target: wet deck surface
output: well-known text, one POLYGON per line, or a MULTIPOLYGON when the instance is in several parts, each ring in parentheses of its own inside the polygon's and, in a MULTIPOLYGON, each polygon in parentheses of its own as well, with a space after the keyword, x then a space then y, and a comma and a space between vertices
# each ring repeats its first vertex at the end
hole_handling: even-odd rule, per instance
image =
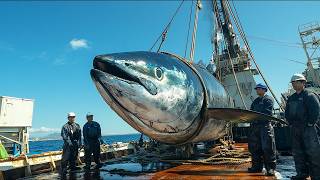
MULTIPOLYGON (((247 169, 250 165, 249 163, 240 165, 181 165, 173 167, 169 164, 161 163, 148 163, 144 164, 136 163, 126 163, 106 164, 99 170, 91 170, 90 172, 86 172, 82 170, 68 174, 66 179, 132 179, 184 179, 188 180, 191 179, 290 179, 291 176, 295 175, 294 165, 293 161, 292 156, 280 156, 278 161, 276 177, 268 177, 261 173, 252 173, 254 174, 247 173, 247 169)), ((34 179, 38 180, 53 179, 62 179, 58 173, 47 173, 23 179, 34 179)))
MULTIPOLYGON (((57 172, 42 174, 25 178, 23 178, 29 180, 34 179, 38 180, 57 179, 89 179, 136 179, 181 179, 185 180, 200 179, 288 179, 296 174, 295 171, 294 164, 292 156, 280 156, 277 162, 277 169, 276 176, 272 177, 265 176, 264 173, 248 173, 246 169, 252 165, 248 163, 237 165, 176 165, 166 162, 157 161, 157 162, 136 161, 135 158, 128 158, 125 160, 110 162, 106 162, 100 170, 95 170, 87 171, 81 170, 74 172, 69 172, 65 178, 61 178, 57 172)), ((237 144, 237 148, 242 148, 247 151, 247 144, 237 144)))

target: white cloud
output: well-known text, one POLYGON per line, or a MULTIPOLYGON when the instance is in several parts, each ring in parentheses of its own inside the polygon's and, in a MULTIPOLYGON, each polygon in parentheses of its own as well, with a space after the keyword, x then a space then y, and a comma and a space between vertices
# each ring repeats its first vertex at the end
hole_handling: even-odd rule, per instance
POLYGON ((69 43, 72 48, 72 49, 76 50, 82 48, 89 48, 87 40, 83 39, 72 39, 69 43))
POLYGON ((29 131, 32 133, 42 133, 55 132, 59 132, 60 130, 61 129, 53 128, 42 127, 38 128, 31 128, 29 131))

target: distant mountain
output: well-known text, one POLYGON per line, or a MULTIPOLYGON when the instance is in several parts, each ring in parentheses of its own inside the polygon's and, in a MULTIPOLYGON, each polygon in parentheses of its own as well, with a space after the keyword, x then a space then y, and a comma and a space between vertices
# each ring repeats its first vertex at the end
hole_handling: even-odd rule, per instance
POLYGON ((51 134, 43 136, 37 137, 30 137, 30 141, 36 141, 51 140, 58 140, 62 139, 61 134, 59 133, 51 133, 51 134))
POLYGON ((50 134, 44 137, 44 138, 51 139, 58 139, 56 140, 61 139, 62 139, 61 134, 62 133, 53 133, 51 134, 50 134))
MULTIPOLYGON (((102 137, 105 141, 109 143, 113 142, 117 142, 121 141, 124 142, 135 141, 139 140, 141 134, 135 133, 129 133, 131 134, 126 134, 102 135, 102 137)), ((47 134, 40 136, 39 135, 35 136, 36 135, 32 136, 32 134, 29 139, 31 141, 38 141, 55 140, 61 140, 62 138, 60 133, 56 132, 56 133, 47 134)), ((148 138, 147 136, 143 136, 146 141, 148 138)))

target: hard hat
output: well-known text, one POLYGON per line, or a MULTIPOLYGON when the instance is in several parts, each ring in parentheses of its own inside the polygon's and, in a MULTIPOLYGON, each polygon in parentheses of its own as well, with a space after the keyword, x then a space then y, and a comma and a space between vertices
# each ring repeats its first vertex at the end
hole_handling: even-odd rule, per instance
POLYGON ((86 117, 93 116, 93 114, 89 112, 85 115, 88 116, 86 117))
POLYGON ((298 81, 306 81, 306 77, 305 79, 304 75, 297 73, 293 75, 291 79, 291 82, 298 81))
POLYGON ((259 88, 264 89, 267 93, 267 86, 263 84, 259 83, 259 85, 258 83, 254 89, 258 89, 259 88))
POLYGON ((75 117, 76 116, 74 112, 69 112, 68 115, 68 117, 75 117))

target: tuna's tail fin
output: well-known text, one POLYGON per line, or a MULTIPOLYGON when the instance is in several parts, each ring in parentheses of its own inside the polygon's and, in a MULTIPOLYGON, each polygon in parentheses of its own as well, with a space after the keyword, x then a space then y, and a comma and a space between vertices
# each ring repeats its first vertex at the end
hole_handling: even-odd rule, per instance
POLYGON ((226 120, 235 123, 246 123, 251 122, 255 120, 272 121, 287 125, 288 124, 285 120, 274 117, 257 112, 249 110, 240 109, 228 108, 209 108, 207 111, 207 117, 215 119, 226 120))

